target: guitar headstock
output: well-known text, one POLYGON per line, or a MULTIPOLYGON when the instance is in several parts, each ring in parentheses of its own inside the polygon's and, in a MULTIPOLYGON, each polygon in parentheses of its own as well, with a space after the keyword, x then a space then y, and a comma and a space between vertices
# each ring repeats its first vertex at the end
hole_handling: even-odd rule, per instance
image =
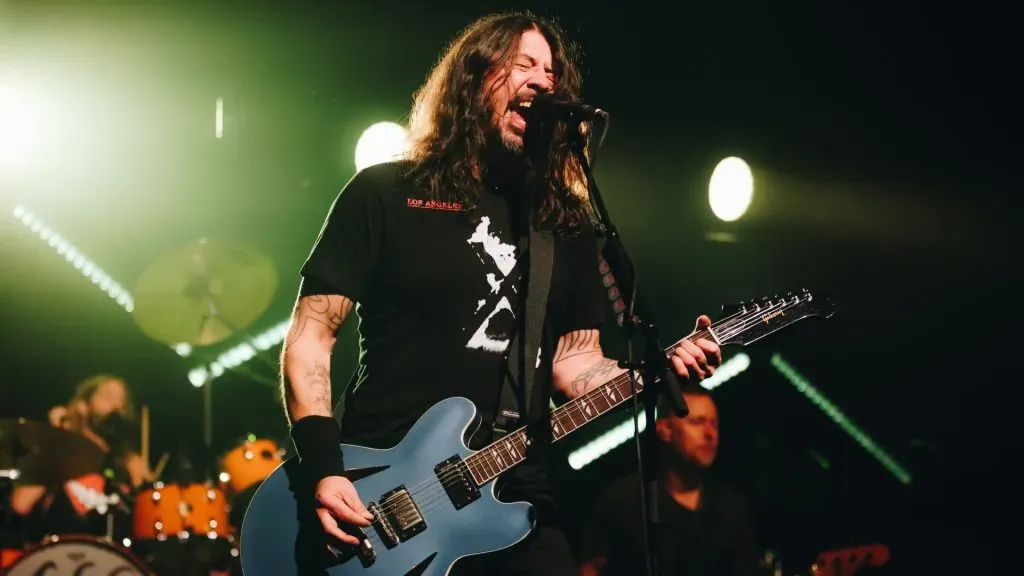
POLYGON ((723 317, 713 327, 721 345, 731 344, 748 345, 764 337, 805 318, 812 317, 830 318, 835 312, 837 306, 827 295, 804 289, 804 290, 723 306, 723 317))

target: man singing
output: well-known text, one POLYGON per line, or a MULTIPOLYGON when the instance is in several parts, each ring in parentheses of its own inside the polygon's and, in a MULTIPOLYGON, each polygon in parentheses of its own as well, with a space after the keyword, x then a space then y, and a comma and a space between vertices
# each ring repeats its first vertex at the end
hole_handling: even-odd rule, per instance
MULTIPOLYGON (((605 296, 598 276, 596 244, 583 171, 562 131, 556 131, 540 157, 524 142, 530 120, 528 109, 536 95, 551 93, 570 100, 580 97, 581 76, 562 31, 550 22, 529 15, 503 14, 480 18, 455 39, 415 96, 409 124, 411 151, 401 161, 374 166, 357 173, 339 194, 301 271, 302 281, 282 356, 282 388, 296 448, 316 498, 317 513, 325 532, 351 545, 359 542, 338 523, 367 527, 371 518, 337 456, 339 442, 382 448, 394 447, 429 406, 455 395, 473 400, 485 424, 469 444, 475 449, 485 444, 509 367, 505 365, 523 309, 527 255, 520 247, 531 225, 554 233, 554 262, 548 298, 544 341, 539 355, 535 389, 574 399, 623 372, 614 360, 603 357, 598 334, 605 315, 605 296), (358 369, 345 395, 340 424, 332 415, 330 360, 337 330, 354 308, 358 311, 361 348, 358 369)), ((527 500, 537 507, 536 529, 522 543, 502 552, 459 560, 452 574, 537 574, 570 576, 578 570, 558 522, 542 452, 506 474, 501 493, 502 500, 527 500)), ((717 344, 705 342, 677 347, 671 362, 678 374, 696 381, 712 374, 721 357, 717 344)), ((698 326, 711 324, 701 315, 698 326)))

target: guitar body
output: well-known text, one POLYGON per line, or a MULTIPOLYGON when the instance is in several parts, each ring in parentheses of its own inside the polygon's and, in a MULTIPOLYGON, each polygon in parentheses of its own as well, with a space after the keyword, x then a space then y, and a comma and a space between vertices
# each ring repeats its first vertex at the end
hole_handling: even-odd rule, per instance
POLYGON ((240 533, 240 557, 244 576, 284 576, 318 574, 333 576, 398 576, 408 574, 439 576, 447 574, 458 558, 506 549, 525 538, 533 528, 533 509, 529 503, 502 503, 494 495, 494 481, 479 490, 474 499, 458 508, 437 478, 450 478, 452 473, 436 472, 434 468, 456 456, 464 459, 473 453, 464 443, 478 418, 474 404, 465 398, 449 398, 434 405, 419 419, 399 445, 383 450, 342 444, 345 465, 364 504, 378 503, 382 510, 394 509, 394 498, 385 496, 404 486, 422 521, 391 547, 374 527, 362 528, 374 550, 370 563, 357 548, 331 542, 345 553, 337 560, 327 549, 328 542, 314 510, 311 489, 295 491, 298 475, 294 457, 280 466, 260 485, 246 512, 240 533))

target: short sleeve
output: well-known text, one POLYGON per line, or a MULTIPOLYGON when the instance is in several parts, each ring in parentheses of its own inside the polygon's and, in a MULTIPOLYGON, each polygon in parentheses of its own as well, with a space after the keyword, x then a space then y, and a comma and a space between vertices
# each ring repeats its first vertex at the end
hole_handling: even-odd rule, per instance
POLYGON ((599 329, 605 321, 608 308, 606 295, 601 279, 596 235, 592 227, 587 226, 576 236, 566 241, 566 262, 555 264, 564 271, 563 281, 566 285, 563 309, 555 314, 555 330, 558 337, 573 331, 587 329, 599 329))
POLYGON ((301 296, 326 293, 343 295, 355 301, 360 299, 372 275, 381 246, 383 221, 383 194, 395 185, 395 170, 388 165, 377 165, 358 172, 343 188, 334 201, 323 224, 318 237, 300 272, 302 277, 301 296))

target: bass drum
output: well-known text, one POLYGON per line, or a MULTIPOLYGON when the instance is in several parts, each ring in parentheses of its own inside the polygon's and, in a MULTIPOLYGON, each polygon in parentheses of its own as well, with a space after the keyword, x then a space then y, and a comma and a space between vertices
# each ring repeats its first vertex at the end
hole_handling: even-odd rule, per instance
POLYGON ((5 576, 84 576, 92 574, 102 574, 106 576, 155 576, 149 568, 125 549, 92 536, 76 535, 62 535, 48 538, 39 545, 27 551, 5 572, 5 576))

